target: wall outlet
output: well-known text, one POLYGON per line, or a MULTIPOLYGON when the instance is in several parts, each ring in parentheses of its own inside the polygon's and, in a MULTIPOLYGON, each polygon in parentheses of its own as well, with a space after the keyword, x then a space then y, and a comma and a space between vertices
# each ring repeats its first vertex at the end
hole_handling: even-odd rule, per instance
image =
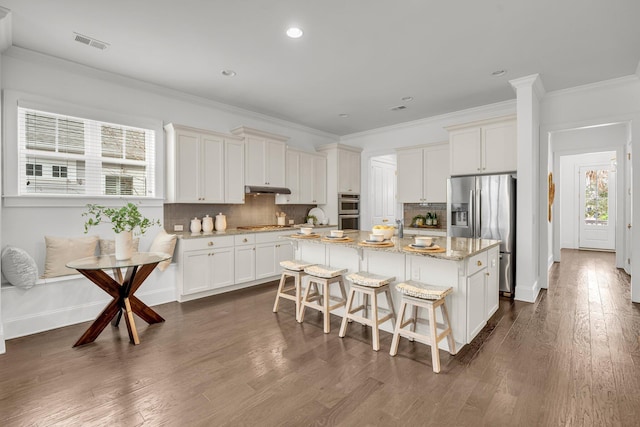
POLYGON ((179 231, 183 231, 183 225, 174 225, 174 231, 178 232, 179 231))
POLYGON ((290 219, 289 221, 289 225, 294 225, 294 223, 295 223, 293 219, 290 219))

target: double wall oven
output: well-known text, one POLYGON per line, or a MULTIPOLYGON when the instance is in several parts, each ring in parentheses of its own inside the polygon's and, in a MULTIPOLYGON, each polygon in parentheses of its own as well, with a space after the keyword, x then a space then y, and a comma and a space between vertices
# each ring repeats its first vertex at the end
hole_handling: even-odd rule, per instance
POLYGON ((348 229, 359 230, 360 226, 360 194, 338 194, 338 228, 343 230, 348 229))

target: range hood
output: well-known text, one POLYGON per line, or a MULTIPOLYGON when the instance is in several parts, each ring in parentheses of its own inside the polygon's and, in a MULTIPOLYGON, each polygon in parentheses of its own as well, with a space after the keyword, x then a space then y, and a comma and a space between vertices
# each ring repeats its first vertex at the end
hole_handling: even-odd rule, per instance
POLYGON ((245 186, 245 193, 248 194, 291 194, 291 190, 287 188, 281 187, 277 187, 255 186, 245 186))

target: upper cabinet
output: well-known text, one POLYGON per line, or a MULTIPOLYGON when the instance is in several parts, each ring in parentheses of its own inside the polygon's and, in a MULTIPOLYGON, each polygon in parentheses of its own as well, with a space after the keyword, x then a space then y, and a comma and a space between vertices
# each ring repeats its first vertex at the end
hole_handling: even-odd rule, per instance
POLYGON ((342 147, 338 147, 337 152, 338 179, 337 183, 338 187, 338 193, 360 193, 360 168, 361 162, 359 149, 352 150, 343 146, 342 147))
POLYGON ((405 203, 431 203, 446 202, 447 186, 447 179, 449 175, 449 145, 445 143, 406 148, 397 150, 397 194, 398 202, 405 203))
POLYGON ((238 175, 238 170, 244 171, 244 145, 241 138, 214 132, 172 124, 165 125, 167 135, 167 168, 166 175, 167 203, 244 203, 244 175, 238 175))
POLYGON ((245 185, 276 187, 285 187, 285 157, 287 137, 245 127, 239 127, 230 132, 245 139, 245 156, 246 160, 245 177, 245 185))
POLYGON ((485 121, 447 127, 449 132, 450 150, 450 172, 452 176, 461 175, 483 174, 509 172, 514 172, 517 168, 517 132, 515 116, 508 116, 485 121))
POLYGON ((276 203, 281 204, 325 204, 327 199, 326 195, 327 191, 327 162, 326 155, 304 152, 291 149, 287 149, 286 156, 286 175, 285 186, 291 190, 291 195, 280 195, 276 196, 276 203))

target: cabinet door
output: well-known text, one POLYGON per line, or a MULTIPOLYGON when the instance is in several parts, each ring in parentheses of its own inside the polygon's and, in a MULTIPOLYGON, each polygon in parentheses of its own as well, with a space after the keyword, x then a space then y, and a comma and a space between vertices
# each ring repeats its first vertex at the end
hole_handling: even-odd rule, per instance
POLYGON ((314 165, 312 155, 304 153, 300 153, 299 158, 299 198, 298 202, 301 204, 314 204, 314 173, 313 169, 314 165))
POLYGON ((499 248, 494 248, 489 250, 488 257, 487 279, 486 296, 486 320, 490 317, 498 310, 499 304, 499 248))
POLYGON ((251 281, 255 279, 255 246, 251 245, 235 247, 235 262, 234 260, 235 268, 235 283, 241 283, 251 281))
POLYGON ((183 254, 183 265, 182 269, 183 273, 182 284, 183 282, 182 295, 192 294, 210 289, 212 277, 211 276, 211 250, 200 250, 196 251, 188 251, 183 254))
POLYGON ((480 128, 472 128, 450 132, 450 169, 451 175, 455 175, 476 174, 481 172, 481 132, 480 128))
POLYGON ((280 262, 287 260, 291 260, 295 259, 294 254, 294 249, 293 242, 284 242, 276 244, 276 274, 280 275, 282 271, 282 267, 280 266, 280 262))
POLYGON ((256 273, 255 278, 260 279, 274 276, 278 274, 278 266, 276 259, 276 243, 264 243, 256 245, 255 257, 256 259, 256 273))
POLYGON ((224 203, 224 152, 224 140, 216 136, 206 134, 202 134, 200 141, 201 148, 200 151, 201 155, 200 164, 202 168, 202 183, 201 181, 202 192, 201 196, 203 201, 207 203, 224 203))
POLYGON ((405 203, 416 203, 424 201, 423 188, 423 149, 410 149, 408 150, 399 150, 397 153, 397 196, 398 202, 405 203))
POLYGON ((276 187, 284 187, 285 183, 285 156, 286 146, 284 143, 277 141, 272 141, 266 140, 265 144, 266 148, 266 154, 264 159, 265 163, 265 169, 266 185, 276 187))
POLYGON ((234 249, 230 247, 215 250, 211 252, 212 272, 211 288, 219 288, 232 285, 234 284, 234 249))
POLYGON ((201 201, 201 193, 200 186, 202 181, 200 167, 200 143, 198 134, 179 130, 176 134, 176 202, 180 203, 189 202, 197 203, 201 201))
POLYGON ((225 174, 225 203, 244 203, 244 143, 240 141, 225 141, 225 162, 224 166, 225 174))
MULTIPOLYGON (((300 186, 300 157, 301 153, 293 151, 287 151, 286 155, 285 174, 285 186, 291 190, 291 195, 283 195, 284 201, 277 200, 280 203, 289 203, 293 204, 300 203, 300 195, 301 191, 300 186)), ((280 196, 278 196, 279 200, 280 196)))
POLYGON ((265 168, 265 161, 266 151, 265 147, 266 141, 263 139, 251 137, 246 137, 245 154, 246 164, 245 177, 245 181, 246 185, 262 186, 266 185, 265 168))
POLYGON ((359 193, 360 189, 360 154, 347 150, 338 150, 338 192, 353 193, 359 193))
POLYGON ((484 326, 486 322, 485 311, 485 307, 486 301, 485 297, 486 281, 486 273, 487 269, 483 268, 467 278, 467 343, 471 342, 484 326))
POLYGON ((313 203, 318 204, 323 204, 327 203, 327 159, 323 156, 313 156, 314 161, 313 164, 314 177, 313 180, 314 187, 313 188, 313 203))
POLYGON ((484 126, 482 129, 483 151, 482 173, 506 172, 512 172, 517 170, 517 137, 516 120, 484 126))
POLYGON ((424 189, 424 197, 427 202, 436 203, 443 203, 447 201, 447 180, 450 174, 449 169, 449 149, 448 145, 442 145, 432 149, 425 149, 423 153, 424 177, 423 187, 424 189))

